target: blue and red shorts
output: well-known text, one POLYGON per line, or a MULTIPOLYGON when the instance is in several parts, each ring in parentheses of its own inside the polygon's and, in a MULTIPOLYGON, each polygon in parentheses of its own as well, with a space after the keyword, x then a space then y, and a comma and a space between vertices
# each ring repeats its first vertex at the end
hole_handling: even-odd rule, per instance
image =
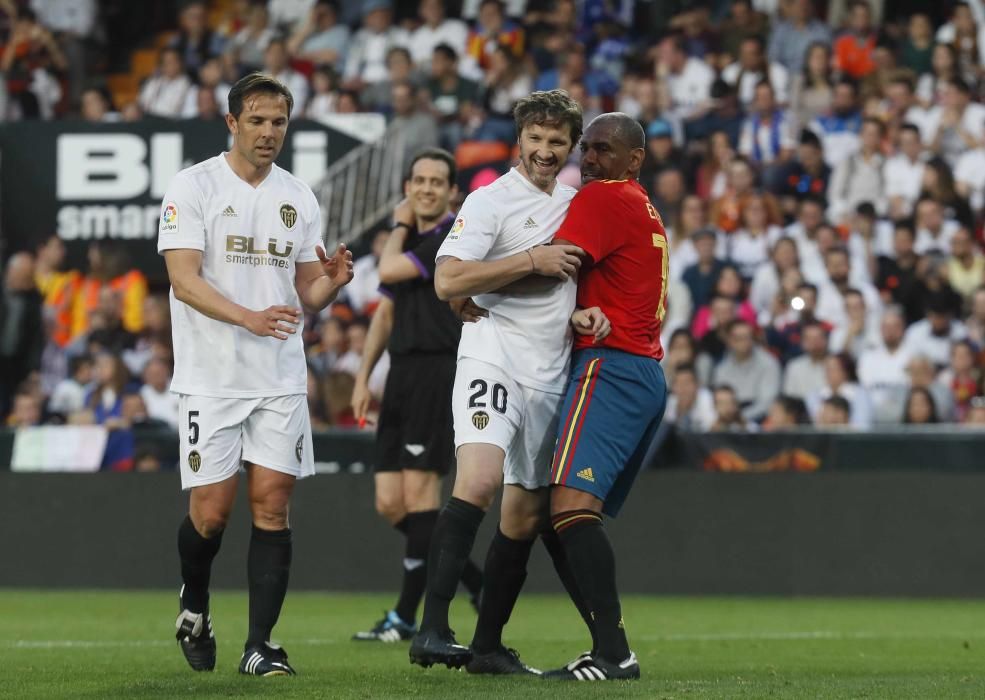
POLYGON ((574 352, 570 378, 563 406, 551 474, 551 485, 561 485, 591 493, 604 502, 603 513, 615 517, 626 498, 663 415, 666 403, 666 384, 662 368, 657 360, 608 348, 588 348, 574 352))

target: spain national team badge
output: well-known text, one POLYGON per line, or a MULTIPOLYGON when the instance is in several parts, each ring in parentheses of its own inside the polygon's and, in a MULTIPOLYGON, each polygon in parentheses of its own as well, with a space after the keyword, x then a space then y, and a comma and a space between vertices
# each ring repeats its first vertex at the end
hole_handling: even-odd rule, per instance
POLYGON ((188 461, 190 469, 195 473, 199 472, 202 464, 201 456, 198 452, 193 450, 189 455, 188 461))
POLYGON ((298 438, 295 450, 296 458, 299 463, 302 461, 303 449, 303 435, 298 438))
POLYGON ((472 421, 474 426, 479 430, 485 429, 489 423, 489 415, 484 411, 478 411, 472 415, 472 421))
POLYGON ((294 206, 288 203, 286 203, 281 205, 279 212, 282 221, 286 228, 290 229, 294 227, 297 220, 297 211, 294 206))
POLYGON ((457 217, 448 234, 447 239, 454 241, 459 239, 465 226, 465 221, 463 217, 457 217))

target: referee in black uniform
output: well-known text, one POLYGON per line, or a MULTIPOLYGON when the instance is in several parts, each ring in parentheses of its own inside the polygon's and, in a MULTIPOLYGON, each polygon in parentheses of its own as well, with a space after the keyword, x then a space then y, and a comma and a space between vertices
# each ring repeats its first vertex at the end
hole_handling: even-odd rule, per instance
MULTIPOLYGON (((372 319, 351 403, 357 420, 364 420, 370 403, 369 377, 386 346, 392 358, 378 428, 375 482, 377 512, 406 536, 402 589, 397 604, 371 630, 355 634, 355 640, 394 642, 411 638, 416 631, 416 614, 426 586, 426 560, 432 533, 439 514, 441 481, 454 463, 452 396, 461 323, 446 304, 437 298, 433 284, 436 254, 455 220, 449 204, 457 190, 455 161, 451 154, 441 149, 426 149, 414 155, 404 187, 406 197, 394 211, 394 227, 378 263, 383 297, 372 319)), ((476 602, 481 582, 481 571, 470 561, 461 579, 476 602)))

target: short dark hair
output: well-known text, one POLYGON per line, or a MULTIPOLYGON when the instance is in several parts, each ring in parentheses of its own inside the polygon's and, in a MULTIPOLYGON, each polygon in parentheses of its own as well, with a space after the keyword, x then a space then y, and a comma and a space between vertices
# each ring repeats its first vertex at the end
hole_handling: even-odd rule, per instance
POLYGON ((230 90, 228 97, 228 110, 237 120, 242 112, 245 99, 253 94, 263 94, 283 96, 287 103, 288 118, 290 116, 293 108, 294 100, 290 90, 278 80, 266 74, 255 72, 245 76, 235 83, 230 90))
POLYGON ((846 416, 850 416, 851 411, 851 407, 848 401, 843 397, 836 394, 827 398, 822 402, 825 404, 843 412, 846 416))
POLYGON ((915 124, 911 122, 904 122, 899 128, 899 133, 901 134, 907 131, 912 132, 919 138, 921 137, 919 127, 915 124))
POLYGON ((674 369, 675 377, 681 374, 688 373, 696 377, 697 373, 696 369, 693 363, 686 362, 676 366, 674 369))
POLYGON ((439 53, 445 56, 449 60, 453 62, 458 61, 458 53, 453 47, 446 43, 439 43, 434 48, 432 53, 439 53))
POLYGON ((568 126, 573 146, 581 138, 583 114, 581 106, 570 97, 566 91, 559 89, 546 91, 536 91, 518 101, 514 108, 514 118, 518 139, 524 128, 533 125, 559 127, 568 126))
POLYGON ((68 362, 68 377, 74 377, 82 367, 93 362, 93 358, 88 354, 82 354, 71 357, 68 362))
POLYGON ((457 179, 457 169, 455 160, 451 153, 444 149, 433 147, 429 147, 416 152, 411 159, 406 174, 406 179, 410 180, 415 165, 418 161, 426 159, 444 162, 448 168, 448 178, 450 186, 455 186, 457 179))
POLYGON ((809 416, 805 402, 801 399, 793 396, 781 394, 776 398, 775 403, 780 405, 783 411, 792 418, 795 424, 802 425, 809 423, 809 416))

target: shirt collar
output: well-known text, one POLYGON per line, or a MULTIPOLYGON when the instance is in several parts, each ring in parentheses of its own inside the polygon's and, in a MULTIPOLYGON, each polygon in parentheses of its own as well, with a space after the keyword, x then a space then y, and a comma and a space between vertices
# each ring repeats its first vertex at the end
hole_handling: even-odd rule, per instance
POLYGON ((449 212, 440 222, 430 229, 419 232, 419 236, 426 236, 441 232, 444 232, 450 222, 454 220, 456 216, 454 212, 449 212))

